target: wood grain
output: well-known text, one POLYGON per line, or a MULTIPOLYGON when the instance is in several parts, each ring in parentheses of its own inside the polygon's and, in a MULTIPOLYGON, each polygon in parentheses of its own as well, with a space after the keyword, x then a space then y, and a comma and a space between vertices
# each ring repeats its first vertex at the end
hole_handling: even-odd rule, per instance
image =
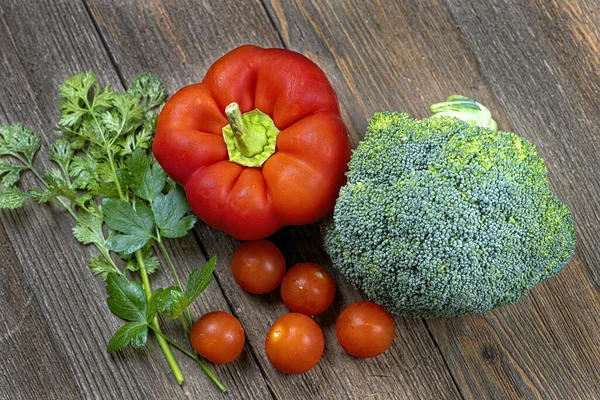
MULTIPOLYGON (((188 379, 183 388, 178 387, 172 376, 159 348, 153 339, 145 349, 113 355, 106 354, 106 343, 122 322, 111 314, 105 303, 106 296, 103 282, 92 276, 87 267, 87 260, 93 251, 81 246, 70 233, 73 222, 69 216, 59 210, 28 203, 22 210, 1 212, 1 237, 7 239, 6 251, 13 249, 13 262, 3 263, 1 267, 9 289, 17 294, 1 297, 10 307, 0 309, 0 316, 3 321, 0 343, 12 360, 3 368, 3 380, 11 383, 0 387, 1 398, 173 398, 224 398, 194 362, 176 354, 188 379), (25 313, 36 307, 30 315, 14 327, 15 313, 25 313), (49 368, 54 368, 56 373, 31 379, 26 376, 44 373, 49 368), (48 358, 53 358, 54 367, 48 365, 48 358)), ((42 132, 45 147, 55 135, 52 128, 58 119, 58 84, 76 72, 93 69, 105 83, 120 89, 121 82, 83 4, 71 1, 39 2, 26 7, 16 2, 3 2, 0 17, 2 58, 0 73, 4 80, 0 90, 0 124, 26 121, 28 126, 42 132)), ((237 398, 271 398, 270 394, 251 355, 246 351, 236 366, 214 368, 237 398)), ((192 236, 169 244, 182 275, 201 265, 205 260, 192 236)), ((213 284, 203 294, 194 311, 196 315, 216 307, 227 310, 227 304, 218 286, 213 284)), ((184 344, 185 339, 175 324, 167 323, 167 331, 184 344)), ((154 283, 171 285, 168 271, 155 276, 154 283)), ((47 163, 40 158, 39 167, 48 167, 47 163)), ((34 181, 27 177, 26 181, 30 184, 34 181)))
POLYGON ((529 1, 468 4, 451 0, 449 4, 453 15, 471 46, 480 66, 516 131, 536 143, 539 152, 548 165, 550 181, 555 191, 572 209, 578 238, 577 255, 557 277, 536 287, 525 300, 514 306, 466 319, 462 324, 457 321, 437 321, 430 326, 440 337, 440 341, 451 338, 452 349, 446 348, 451 369, 456 369, 455 363, 465 363, 459 369, 468 370, 471 376, 455 375, 457 380, 469 395, 475 396, 494 393, 496 397, 595 398, 600 392, 599 343, 600 333, 598 311, 600 300, 598 288, 600 249, 599 209, 600 143, 598 136, 600 103, 597 95, 600 82, 593 61, 598 59, 598 39, 600 31, 597 23, 598 3, 590 1, 542 2, 529 1), (489 357, 487 362, 472 363, 477 351, 490 353, 484 349, 503 349, 497 357, 489 357), (471 332, 470 339, 461 343, 460 332, 471 332), (496 376, 491 386, 489 375, 496 376))
MULTIPOLYGON (((337 277, 339 295, 333 308, 318 318, 326 337, 326 354, 316 368, 301 376, 287 376, 274 370, 266 358, 264 350, 264 338, 271 324, 287 311, 276 293, 266 296, 252 296, 243 292, 233 280, 228 269, 228 261, 239 242, 205 225, 200 225, 196 232, 208 255, 215 254, 219 257, 216 277, 232 308, 246 329, 248 344, 258 361, 270 387, 276 397, 284 399, 325 398, 364 398, 369 396, 379 398, 457 398, 458 393, 436 348, 421 321, 397 319, 399 334, 392 350, 375 360, 359 361, 347 356, 336 342, 334 329, 335 319, 342 307, 362 297, 337 277)), ((200 81, 206 70, 218 56, 237 46, 249 42, 264 46, 282 47, 277 34, 260 3, 246 3, 242 9, 236 1, 205 2, 193 6, 176 1, 165 7, 159 2, 147 2, 125 9, 121 0, 109 1, 88 0, 90 9, 104 35, 109 50, 126 80, 131 79, 138 71, 146 69, 164 77, 171 92, 184 85, 200 81), (153 43, 154 51, 150 57, 143 49, 143 42, 153 43), (138 20, 142 28, 136 33, 129 29, 138 20), (212 27, 208 32, 204 32, 204 27, 212 27)), ((306 229, 286 229, 274 239, 290 234, 295 239, 279 243, 289 259, 289 265, 300 259, 328 265, 329 261, 321 249, 317 226, 306 229), (310 254, 310 258, 298 258, 299 254, 310 254)), ((334 74, 333 63, 317 57, 325 49, 319 43, 304 53, 319 62, 332 79, 338 93, 344 93, 345 82, 334 74)))
MULTIPOLYGON (((182 389, 176 385, 154 341, 145 349, 108 356, 104 345, 121 322, 106 309, 104 285, 87 271, 86 262, 92 251, 79 245, 70 233, 71 218, 56 208, 28 204, 21 210, 0 212, 0 270, 4 278, 0 286, 0 398, 197 398, 284 399, 543 398, 596 399, 600 391, 600 183, 600 75, 600 5, 597 0, 497 0, 489 3, 451 0, 381 2, 276 0, 250 1, 66 0, 25 2, 4 0, 0 7, 0 124, 22 121, 43 133, 45 146, 56 136, 52 129, 58 117, 58 84, 75 72, 93 68, 102 81, 120 89, 141 72, 152 71, 164 81, 171 93, 183 85, 200 81, 209 65, 220 55, 243 43, 292 48, 310 57, 324 69, 338 93, 345 122, 354 145, 358 143, 374 110, 399 110, 420 117, 428 116, 427 105, 454 93, 471 96, 490 107, 501 126, 533 140, 549 166, 552 188, 573 208, 578 236, 577 255, 559 276, 541 284, 517 304, 480 315, 426 321, 396 318, 397 335, 391 350, 374 360, 358 360, 345 355, 334 338, 335 319, 343 307, 364 297, 334 274, 340 292, 331 309, 317 318, 326 335, 326 352, 318 367, 300 377, 277 373, 265 358, 263 341, 270 324, 286 311, 277 293, 256 297, 239 290, 228 270, 228 260, 239 242, 202 224, 188 238, 167 243, 182 275, 201 265, 209 254, 219 256, 216 280, 194 306, 194 316, 215 309, 229 310, 240 318, 247 332, 247 347, 239 360, 227 366, 211 366, 231 390, 222 396, 192 361, 178 356, 188 380, 182 389)), ((332 268, 320 245, 318 225, 283 229, 271 238, 284 252, 288 265, 311 260, 332 268)), ((164 329, 183 343, 185 339, 178 325, 166 320, 164 329)), ((156 285, 170 281, 166 270, 152 279, 156 285)))
POLYGON ((592 73, 598 46, 598 27, 593 22, 593 7, 583 2, 552 3, 540 2, 493 2, 427 1, 355 3, 351 2, 287 2, 272 0, 267 6, 289 47, 306 53, 318 48, 319 63, 334 66, 328 73, 346 85, 337 93, 352 112, 350 128, 359 137, 366 127, 366 120, 374 110, 404 110, 418 117, 427 115, 427 105, 456 92, 474 97, 491 108, 502 129, 518 127, 517 132, 536 142, 541 155, 548 161, 551 183, 559 195, 573 208, 579 237, 578 255, 558 277, 536 287, 528 297, 516 305, 481 315, 449 320, 426 321, 464 398, 594 398, 598 393, 599 338, 597 309, 599 301, 597 284, 589 278, 598 275, 598 209, 600 165, 598 161, 598 77, 592 73))

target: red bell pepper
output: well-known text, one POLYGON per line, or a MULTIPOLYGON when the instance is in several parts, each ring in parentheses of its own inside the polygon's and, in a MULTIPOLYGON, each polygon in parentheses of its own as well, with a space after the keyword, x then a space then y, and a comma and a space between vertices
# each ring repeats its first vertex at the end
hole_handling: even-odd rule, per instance
POLYGON ((235 49, 218 60, 211 66, 202 82, 184 87, 169 99, 159 116, 153 150, 155 157, 170 177, 184 186, 192 210, 205 222, 241 240, 264 238, 286 225, 300 225, 318 221, 331 213, 340 188, 345 182, 345 173, 350 156, 349 138, 341 119, 337 96, 322 70, 307 58, 293 51, 282 49, 268 49, 247 45, 235 49))

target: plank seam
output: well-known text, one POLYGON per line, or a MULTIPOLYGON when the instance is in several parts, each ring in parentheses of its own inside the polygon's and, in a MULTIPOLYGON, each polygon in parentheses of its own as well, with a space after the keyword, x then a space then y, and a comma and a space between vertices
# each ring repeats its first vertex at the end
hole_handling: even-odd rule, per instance
POLYGON ((269 21, 277 34, 278 38, 282 45, 284 49, 289 49, 288 45, 283 38, 283 37, 276 23, 274 18, 269 11, 268 7, 266 5, 265 0, 258 0, 261 5, 269 21))
POLYGON ((127 89, 126 81, 123 76, 122 72, 109 48, 106 40, 103 35, 99 24, 94 16, 85 0, 81 0, 84 8, 90 19, 102 46, 104 49, 120 81, 123 88, 127 89))
MULTIPOLYGON (((268 376, 263 366, 259 361, 258 356, 255 351, 252 345, 248 341, 247 347, 253 359, 257 365, 262 376, 266 386, 268 389, 272 399, 276 400, 279 399, 276 395, 276 393, 272 386, 271 382, 269 381, 268 376)), ((228 306, 231 311, 232 315, 239 319, 237 313, 233 304, 230 300, 225 294, 222 288, 223 286, 217 274, 213 274, 214 279, 218 286, 228 306)), ((210 258, 208 253, 201 240, 196 230, 194 229, 191 231, 205 259, 207 260, 210 258)))
POLYGON ((436 340, 434 335, 426 321, 422 319, 422 321, 433 343, 440 354, 441 357, 457 390, 457 391, 462 398, 466 400, 467 398, 461 389, 454 375, 450 366, 445 357, 443 352, 442 352, 441 348, 436 340))

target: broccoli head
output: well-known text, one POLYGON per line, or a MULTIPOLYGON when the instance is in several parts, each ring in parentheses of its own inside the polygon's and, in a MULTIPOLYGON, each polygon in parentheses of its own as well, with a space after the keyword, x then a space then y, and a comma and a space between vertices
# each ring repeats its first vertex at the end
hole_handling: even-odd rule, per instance
POLYGON ((352 284, 363 290, 370 299, 399 315, 432 318, 443 316, 449 317, 481 312, 516 302, 537 283, 555 275, 571 258, 575 249, 575 236, 572 216, 568 208, 550 191, 546 166, 537 153, 533 144, 513 133, 470 125, 458 119, 439 115, 417 121, 402 113, 382 112, 374 115, 364 139, 354 152, 349 165, 348 182, 341 190, 332 219, 323 226, 324 244, 334 264, 352 284))

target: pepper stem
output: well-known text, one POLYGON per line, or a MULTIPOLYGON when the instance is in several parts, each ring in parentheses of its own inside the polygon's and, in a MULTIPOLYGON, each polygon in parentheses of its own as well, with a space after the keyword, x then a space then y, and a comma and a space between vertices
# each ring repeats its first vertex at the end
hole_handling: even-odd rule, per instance
POLYGON ((276 145, 276 141, 279 131, 271 117, 257 109, 242 114, 239 105, 234 102, 225 107, 225 113, 229 122, 222 130, 230 161, 234 162, 241 165, 251 167, 260 167, 269 157, 275 153, 276 145))
POLYGON ((251 154, 244 140, 245 129, 246 130, 245 126, 239 106, 236 102, 233 102, 226 107, 225 112, 234 136, 235 143, 237 148, 245 157, 250 157, 254 154, 251 154))

